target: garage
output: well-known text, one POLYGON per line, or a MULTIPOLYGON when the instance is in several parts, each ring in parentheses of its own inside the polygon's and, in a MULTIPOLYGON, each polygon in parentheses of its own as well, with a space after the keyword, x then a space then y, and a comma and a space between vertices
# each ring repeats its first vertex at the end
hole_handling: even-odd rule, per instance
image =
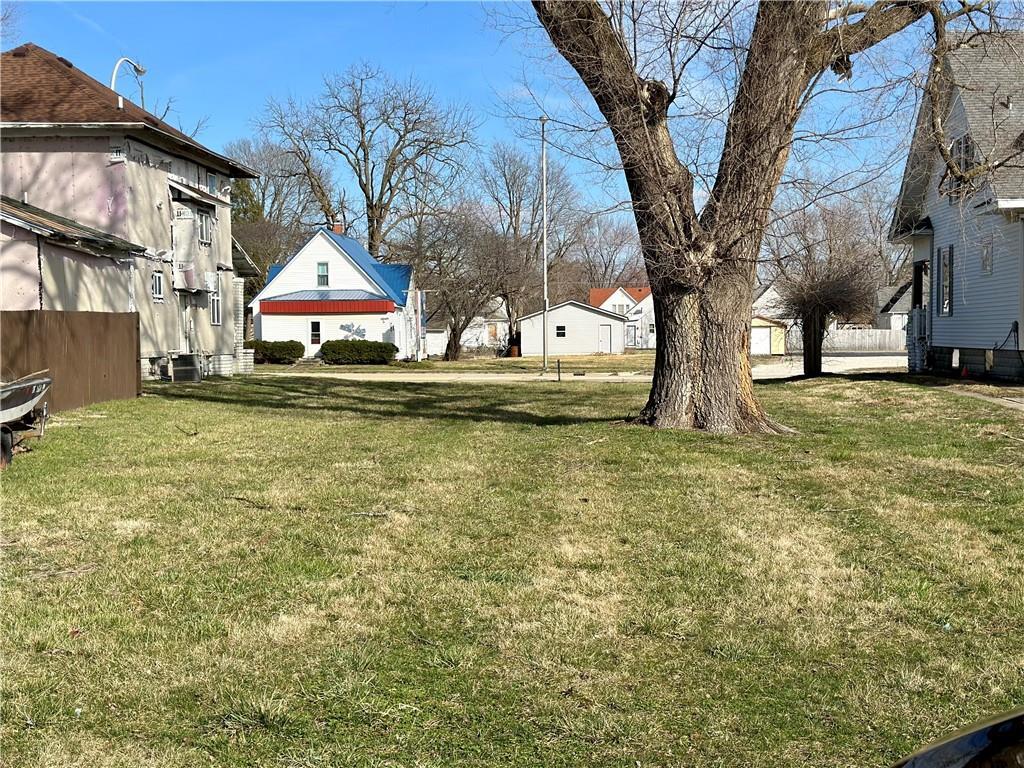
POLYGON ((751 321, 750 354, 756 356, 785 355, 786 326, 783 322, 769 318, 754 316, 751 321))
MULTIPOLYGON (((607 354, 623 354, 625 345, 625 316, 575 301, 566 301, 550 308, 548 312, 548 352, 552 356, 607 354)), ((543 312, 535 312, 519 318, 519 328, 521 335, 521 349, 524 356, 543 354, 543 312)))

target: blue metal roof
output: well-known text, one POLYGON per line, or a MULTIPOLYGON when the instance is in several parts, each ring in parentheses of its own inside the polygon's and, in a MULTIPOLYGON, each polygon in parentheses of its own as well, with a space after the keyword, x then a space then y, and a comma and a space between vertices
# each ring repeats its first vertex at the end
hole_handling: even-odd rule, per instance
POLYGON ((267 270, 267 278, 265 284, 269 284, 277 275, 281 271, 285 265, 283 264, 270 264, 267 270))
POLYGON ((373 301, 387 300, 391 297, 361 290, 303 290, 282 295, 272 296, 261 301, 373 301))
POLYGON ((326 227, 320 229, 331 238, 387 295, 391 299, 398 305, 405 306, 413 268, 408 265, 386 264, 376 261, 358 241, 345 235, 341 235, 326 227))

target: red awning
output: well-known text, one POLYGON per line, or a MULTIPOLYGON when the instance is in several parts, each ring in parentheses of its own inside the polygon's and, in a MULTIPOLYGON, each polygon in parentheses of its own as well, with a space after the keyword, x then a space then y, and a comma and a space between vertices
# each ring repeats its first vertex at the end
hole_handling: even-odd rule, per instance
POLYGON ((309 315, 354 314, 381 314, 394 312, 395 308, 394 300, 334 300, 328 301, 306 300, 276 300, 266 299, 260 301, 260 312, 264 314, 309 315))

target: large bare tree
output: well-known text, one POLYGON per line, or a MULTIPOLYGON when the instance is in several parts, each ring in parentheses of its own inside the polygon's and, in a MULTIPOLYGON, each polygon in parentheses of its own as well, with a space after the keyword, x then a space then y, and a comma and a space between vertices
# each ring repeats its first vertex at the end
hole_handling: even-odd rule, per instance
MULTIPOLYGON (((489 212, 492 226, 498 236, 496 244, 501 250, 502 272, 496 292, 505 305, 512 329, 528 304, 540 294, 542 255, 542 199, 538 161, 518 148, 507 144, 496 144, 480 164, 479 173, 485 209, 489 212)), ((549 263, 556 264, 567 256, 579 239, 585 219, 579 208, 578 196, 565 170, 560 164, 549 164, 548 189, 548 249, 549 263)))
MULTIPOLYGON (((313 103, 305 105, 292 101, 268 103, 263 125, 284 141, 309 170, 313 168, 317 157, 324 158, 355 183, 363 211, 368 252, 378 258, 391 233, 404 221, 408 207, 400 204, 405 199, 441 192, 460 162, 463 149, 472 142, 473 122, 466 108, 441 104, 428 89, 414 81, 397 81, 372 66, 359 65, 340 75, 325 77, 323 90, 313 103)), ((319 195, 326 210, 333 204, 328 195, 319 195)))
MULTIPOLYGON (((581 78, 610 130, 625 175, 653 294, 659 341, 651 393, 638 421, 652 426, 693 428, 717 432, 774 431, 780 429, 766 414, 754 395, 749 359, 750 302, 761 241, 802 113, 824 82, 852 76, 854 58, 928 16, 940 39, 947 23, 983 9, 988 3, 953 3, 947 10, 940 0, 881 0, 875 3, 761 2, 754 10, 742 3, 686 2, 609 3, 606 7, 595 0, 534 0, 534 10, 555 47, 581 78), (708 105, 709 123, 725 123, 712 172, 700 161, 681 163, 670 125, 671 106, 691 85, 692 70, 698 72, 705 83, 717 80, 728 95, 708 105), (705 180, 706 201, 700 206, 694 192, 696 179, 705 180), (715 55, 713 65, 699 63, 702 53, 715 55)), ((706 148, 708 137, 695 129, 687 138, 706 148)))

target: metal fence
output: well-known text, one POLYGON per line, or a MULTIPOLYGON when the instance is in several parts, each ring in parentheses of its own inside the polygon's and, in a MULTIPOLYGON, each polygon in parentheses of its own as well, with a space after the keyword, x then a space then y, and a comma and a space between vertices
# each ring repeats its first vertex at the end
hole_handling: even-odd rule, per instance
POLYGON ((67 410, 102 401, 137 397, 141 391, 141 372, 139 360, 139 325, 137 313, 70 312, 33 310, 0 312, 0 375, 6 381, 45 369, 49 370, 53 383, 47 398, 51 411, 67 410))
MULTIPOLYGON (((906 331, 902 329, 835 329, 826 332, 823 348, 824 354, 847 353, 898 353, 906 351, 906 331)), ((803 343, 802 332, 798 326, 793 326, 787 333, 787 352, 799 354, 803 352, 803 343)))

